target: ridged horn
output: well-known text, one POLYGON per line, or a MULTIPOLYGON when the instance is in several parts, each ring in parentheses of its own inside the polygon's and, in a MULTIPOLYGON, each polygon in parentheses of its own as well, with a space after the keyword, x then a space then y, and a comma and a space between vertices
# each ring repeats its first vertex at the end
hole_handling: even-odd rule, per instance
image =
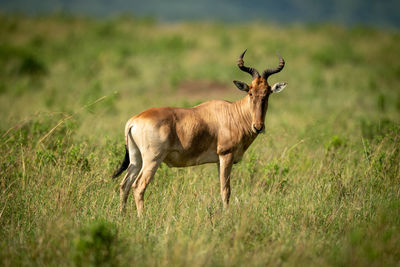
POLYGON ((266 81, 270 75, 280 72, 284 67, 285 63, 284 59, 283 59, 279 53, 277 53, 277 55, 279 58, 279 64, 277 68, 273 69, 266 69, 262 74, 262 76, 266 81))
POLYGON ((254 68, 244 66, 244 63, 243 58, 247 50, 247 48, 240 56, 238 60, 238 66, 240 69, 241 70, 250 74, 250 76, 251 74, 253 79, 260 77, 260 75, 258 71, 254 68))

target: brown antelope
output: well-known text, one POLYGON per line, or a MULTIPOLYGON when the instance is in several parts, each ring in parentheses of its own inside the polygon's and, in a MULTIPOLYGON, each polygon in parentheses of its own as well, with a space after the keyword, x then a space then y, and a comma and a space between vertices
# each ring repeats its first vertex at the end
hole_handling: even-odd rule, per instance
POLYGON ((271 93, 282 91, 287 84, 283 82, 277 83, 271 87, 267 81, 269 76, 279 72, 283 69, 285 62, 282 57, 278 54, 280 62, 276 69, 266 69, 261 76, 256 69, 244 66, 243 57, 246 50, 238 58, 238 67, 243 71, 251 74, 253 79, 250 85, 240 81, 232 81, 236 86, 247 94, 243 99, 233 102, 218 100, 212 100, 190 108, 179 108, 169 107, 151 108, 129 119, 125 127, 125 135, 126 149, 125 158, 121 166, 113 175, 114 179, 127 169, 127 173, 120 185, 121 213, 125 210, 126 203, 131 186, 132 187, 137 209, 138 217, 142 214, 144 206, 144 195, 146 188, 162 162, 166 163, 170 167, 184 167, 217 162, 223 206, 227 207, 230 195, 230 175, 233 164, 240 161, 244 153, 260 132, 264 132, 264 121, 268 106, 268 100, 271 93))

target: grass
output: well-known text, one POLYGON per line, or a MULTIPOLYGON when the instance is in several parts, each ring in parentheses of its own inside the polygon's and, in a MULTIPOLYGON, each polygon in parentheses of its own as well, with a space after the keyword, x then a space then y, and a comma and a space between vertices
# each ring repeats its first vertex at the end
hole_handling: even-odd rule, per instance
POLYGON ((0 226, 0 264, 4 266, 24 265, 132 265, 215 266, 264 265, 395 266, 400 263, 400 90, 400 34, 365 28, 344 28, 328 25, 279 27, 265 24, 227 25, 203 22, 175 24, 159 24, 153 21, 122 17, 101 21, 93 19, 63 16, 27 17, 1 15, 0 20, 0 226), (169 169, 163 164, 145 195, 146 216, 138 220, 132 196, 125 216, 119 215, 119 182, 111 180, 111 175, 124 156, 123 126, 129 117, 151 106, 189 106, 209 99, 207 90, 185 94, 180 85, 186 81, 210 81, 230 86, 232 91, 221 91, 220 98, 234 100, 244 95, 232 85, 233 78, 250 82, 250 77, 237 69, 236 58, 247 47, 246 63, 257 68, 274 67, 278 62, 274 53, 278 50, 288 63, 282 72, 271 77, 271 82, 288 81, 286 90, 270 98, 266 134, 259 136, 233 171, 230 210, 222 211, 216 165, 169 169))

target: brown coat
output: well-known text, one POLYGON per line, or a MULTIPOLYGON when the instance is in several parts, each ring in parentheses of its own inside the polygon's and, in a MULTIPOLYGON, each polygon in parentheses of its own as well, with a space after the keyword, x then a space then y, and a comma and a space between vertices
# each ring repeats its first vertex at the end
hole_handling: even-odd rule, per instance
POLYGON ((149 109, 133 117, 127 122, 125 135, 127 141, 129 133, 141 151, 145 150, 147 144, 151 144, 152 149, 158 150, 165 163, 171 167, 182 167, 198 165, 206 163, 218 163, 219 160, 218 155, 223 155, 229 153, 233 153, 235 163, 241 160, 243 154, 256 137, 258 135, 251 131, 251 114, 249 108, 249 103, 250 99, 247 95, 245 98, 233 103, 226 101, 215 100, 206 102, 192 108, 176 108, 166 107, 149 109), (151 131, 151 135, 147 134, 151 131))
POLYGON ((126 169, 128 170, 120 185, 121 211, 124 211, 129 192, 132 186, 139 217, 142 213, 144 205, 144 193, 148 185, 162 161, 171 167, 182 167, 198 165, 208 163, 217 163, 218 167, 221 189, 221 194, 224 206, 228 206, 230 194, 230 176, 232 165, 241 160, 244 153, 254 140, 258 134, 264 131, 264 121, 268 106, 268 100, 271 93, 281 91, 287 83, 277 83, 271 87, 267 81, 267 77, 283 69, 284 61, 279 55, 280 61, 278 68, 265 70, 261 76, 256 69, 244 66, 243 54, 239 57, 238 64, 240 69, 251 74, 253 78, 252 84, 248 85, 239 81, 233 81, 240 90, 247 92, 246 96, 242 99, 232 103, 227 101, 217 100, 212 100, 191 108, 175 108, 171 107, 151 108, 133 117, 126 123, 125 130, 126 152, 125 159, 121 167, 113 177, 116 177, 126 169))

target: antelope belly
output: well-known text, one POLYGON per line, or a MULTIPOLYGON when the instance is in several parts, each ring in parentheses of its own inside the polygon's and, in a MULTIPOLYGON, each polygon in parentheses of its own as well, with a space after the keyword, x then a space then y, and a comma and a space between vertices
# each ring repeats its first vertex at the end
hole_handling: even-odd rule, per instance
POLYGON ((198 153, 184 153, 176 151, 174 151, 170 152, 164 160, 165 163, 170 167, 183 167, 199 165, 209 163, 217 163, 218 161, 218 156, 215 150, 214 151, 210 150, 206 151, 205 151, 198 153))

